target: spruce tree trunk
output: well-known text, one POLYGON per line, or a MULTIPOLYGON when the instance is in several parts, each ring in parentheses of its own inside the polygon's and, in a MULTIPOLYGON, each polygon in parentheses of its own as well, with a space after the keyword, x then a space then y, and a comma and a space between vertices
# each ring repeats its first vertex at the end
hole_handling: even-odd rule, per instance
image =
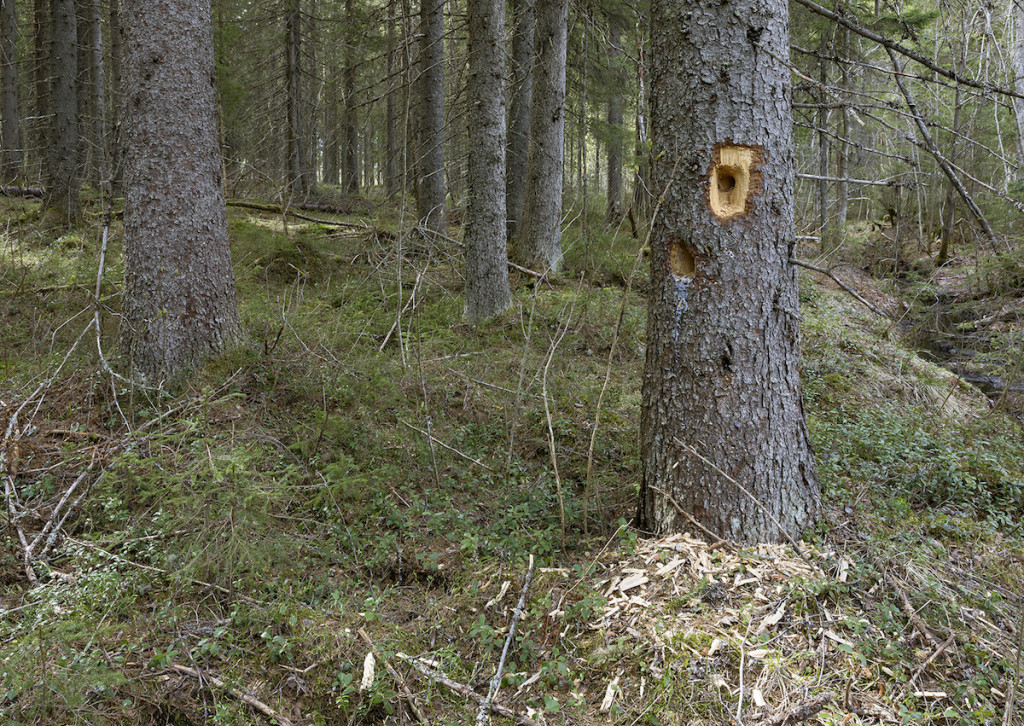
POLYGON ((21 173, 23 157, 22 151, 18 89, 16 46, 17 36, 17 18, 13 0, 0 0, 0 65, 2 65, 0 88, 2 92, 2 104, 3 124, 0 133, 0 181, 12 180, 21 173))
POLYGON ((420 101, 417 116, 418 122, 416 167, 418 172, 417 211, 420 225, 426 230, 447 234, 445 203, 446 196, 444 146, 445 121, 444 116, 444 50, 443 46, 444 20, 443 14, 444 0, 420 0, 421 39, 420 62, 420 101))
POLYGON ((611 133, 607 149, 607 174, 606 219, 609 224, 617 223, 622 215, 622 199, 621 195, 622 175, 622 160, 623 152, 622 145, 623 99, 621 89, 625 86, 621 71, 622 51, 620 47, 620 33, 617 20, 613 17, 609 20, 608 53, 609 64, 612 71, 613 87, 607 103, 606 117, 611 133))
POLYGON ((681 509, 721 537, 739 541, 775 541, 800 534, 815 518, 820 497, 804 414, 799 377, 797 278, 788 260, 795 247, 793 192, 794 166, 787 5, 785 0, 738 0, 724 5, 716 0, 654 0, 652 18, 652 135, 655 189, 664 198, 653 229, 651 287, 641 423, 643 474, 638 516, 640 526, 659 533, 694 529, 681 509))
POLYGON ((469 192, 465 238, 466 254, 466 296, 465 311, 467 322, 473 325, 502 313, 511 305, 512 298, 509 284, 506 243, 505 153, 506 129, 504 93, 504 49, 505 13, 503 0, 468 0, 469 34, 469 65, 468 92, 470 109, 468 175, 469 192))
MULTIPOLYGON (((828 97, 823 90, 818 93, 818 106, 816 119, 818 143, 818 175, 823 178, 818 180, 816 186, 819 223, 820 248, 825 251, 827 244, 828 220, 828 192, 829 184, 826 178, 829 171, 829 140, 827 132, 829 113, 825 107, 828 103, 828 97)), ((823 88, 828 88, 828 82, 826 61, 822 57, 819 61, 819 79, 823 88)), ((823 39, 820 48, 820 52, 823 57, 828 50, 823 39)))
POLYGON ((520 264, 541 272, 559 270, 562 260, 561 237, 561 223, 563 175, 568 0, 536 0, 535 56, 526 196, 522 221, 515 245, 515 255, 520 264))
POLYGON ((522 217, 525 198, 530 131, 530 117, 532 98, 532 90, 535 17, 534 8, 535 0, 511 0, 516 25, 513 33, 512 50, 512 82, 506 159, 507 167, 506 188, 507 210, 507 240, 515 240, 522 217))
POLYGON ((286 129, 287 165, 286 169, 289 192, 294 197, 306 197, 311 183, 309 171, 305 166, 306 158, 303 116, 304 109, 303 86, 300 0, 286 0, 285 15, 285 65, 287 125, 286 129))
POLYGON ((135 374, 154 384, 177 380, 186 372, 240 337, 241 333, 228 239, 217 126, 215 71, 210 0, 123 0, 125 13, 124 62, 126 97, 123 137, 125 158, 125 198, 124 227, 125 288, 123 302, 122 346, 135 374))
POLYGON ((121 158, 119 134, 121 103, 121 43, 120 0, 110 0, 109 26, 110 48, 109 73, 110 91, 110 121, 108 131, 108 139, 110 174, 112 188, 116 190, 121 187, 121 158))
POLYGON ((339 182, 341 165, 340 160, 339 106, 340 102, 338 90, 338 84, 332 65, 325 85, 323 163, 322 174, 324 183, 336 186, 339 182))
POLYGON ((80 216, 80 187, 78 105, 78 90, 76 84, 78 69, 77 46, 77 21, 75 0, 51 0, 50 12, 51 20, 50 66, 51 72, 50 104, 51 108, 48 171, 46 187, 47 194, 42 207, 56 209, 66 223, 80 216))
POLYGON ((388 16, 386 22, 386 70, 387 76, 385 112, 385 155, 384 178, 385 192, 388 197, 393 196, 397 190, 397 180, 396 165, 398 154, 398 149, 396 137, 396 115, 395 100, 396 92, 395 75, 397 71, 396 58, 397 49, 396 42, 396 20, 394 16, 396 9, 395 0, 388 0, 388 16))
POLYGON ((91 135, 93 167, 93 182, 102 187, 108 183, 106 117, 106 95, 104 71, 101 11, 100 0, 89 0, 88 48, 84 51, 88 53, 90 88, 90 104, 92 113, 91 126, 91 135))
MULTIPOLYGON (((1011 62, 1014 78, 1014 90, 1019 94, 1024 94, 1024 5, 1017 0, 1011 3, 1014 34, 1014 41, 1011 54, 1011 62)), ((1021 165, 1024 165, 1024 98, 1013 97, 1012 100, 1018 134, 1017 139, 1017 149, 1021 165)))
POLYGON ((358 113, 356 105, 356 68, 355 45, 358 29, 355 22, 355 8, 353 0, 345 0, 347 29, 346 33, 345 64, 343 73, 344 113, 343 129, 344 153, 342 168, 343 189, 347 194, 358 195, 360 173, 358 147, 358 113))
POLYGON ((33 164, 39 164, 40 177, 45 178, 50 134, 49 116, 50 112, 49 97, 50 90, 49 79, 50 66, 49 57, 50 35, 49 8, 49 0, 34 0, 33 9, 33 110, 35 118, 31 125, 32 131, 31 135, 33 164))

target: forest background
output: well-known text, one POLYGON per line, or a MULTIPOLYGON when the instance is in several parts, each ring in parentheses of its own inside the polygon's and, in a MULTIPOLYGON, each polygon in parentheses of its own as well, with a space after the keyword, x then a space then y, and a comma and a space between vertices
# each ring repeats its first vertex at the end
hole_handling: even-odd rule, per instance
MULTIPOLYGON (((660 192, 649 183, 649 8, 642 3, 573 3, 568 10, 560 274, 513 263, 511 310, 484 326, 466 325, 463 227, 470 190, 469 12, 460 0, 434 4, 437 60, 423 64, 421 9, 405 1, 213 0, 217 105, 234 274, 246 344, 160 391, 126 380, 116 351, 121 307, 121 5, 106 0, 2 2, 3 55, 0 394, 5 511, 0 568, 0 715, 9 723, 466 723, 488 699, 518 723, 828 723, 1020 724, 1024 478, 1020 229, 1024 207, 1024 12, 1014 3, 793 4, 791 11, 797 226, 804 392, 825 504, 822 518, 798 545, 746 547, 679 536, 648 540, 631 528, 639 485, 638 416, 646 308, 646 242, 660 192), (424 141, 421 89, 428 70, 441 77, 440 143, 424 141), (423 180, 444 181, 432 207, 423 180), (488 694, 501 660, 500 694, 488 694)), ((514 132, 526 6, 514 3, 508 14, 509 188, 525 179, 525 135, 514 132)))

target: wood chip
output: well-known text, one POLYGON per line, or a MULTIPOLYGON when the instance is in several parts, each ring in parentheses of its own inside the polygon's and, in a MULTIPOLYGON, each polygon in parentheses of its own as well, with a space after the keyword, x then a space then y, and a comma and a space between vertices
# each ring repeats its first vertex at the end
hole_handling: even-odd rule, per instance
POLYGON ((618 586, 619 591, 624 593, 629 590, 649 582, 649 578, 644 574, 638 573, 629 576, 620 582, 618 586))
POLYGON ((681 558, 675 558, 658 569, 655 574, 658 576, 665 576, 671 573, 687 561, 681 558))
POLYGON ((620 677, 616 676, 607 686, 604 698, 600 707, 600 713, 609 713, 614 700, 617 689, 618 691, 620 677))
POLYGON ((758 708, 763 708, 766 706, 766 702, 764 698, 762 693, 759 688, 755 687, 752 691, 752 699, 758 708))
POLYGON ((785 600, 771 613, 765 617, 755 632, 756 635, 759 635, 766 631, 768 628, 773 627, 779 623, 785 614, 785 600))

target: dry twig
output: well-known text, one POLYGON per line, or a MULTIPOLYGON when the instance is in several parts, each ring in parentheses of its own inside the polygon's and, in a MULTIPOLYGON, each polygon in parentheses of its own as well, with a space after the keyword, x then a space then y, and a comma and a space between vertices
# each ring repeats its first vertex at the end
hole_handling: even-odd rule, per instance
POLYGON ((208 683, 225 691, 234 698, 245 703, 269 718, 276 721, 281 726, 294 726, 293 722, 253 696, 229 685, 223 681, 211 675, 202 673, 198 670, 174 663, 170 668, 179 673, 196 679, 203 685, 208 683))

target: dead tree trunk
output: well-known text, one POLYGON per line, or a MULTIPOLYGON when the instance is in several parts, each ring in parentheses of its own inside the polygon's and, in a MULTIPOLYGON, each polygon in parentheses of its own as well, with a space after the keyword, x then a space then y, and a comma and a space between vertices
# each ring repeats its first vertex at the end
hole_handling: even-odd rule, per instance
POLYGON ((343 123, 343 135, 344 153, 342 163, 342 183, 344 191, 351 195, 358 194, 359 190, 358 118, 356 96, 356 60, 355 47, 358 30, 355 21, 355 6, 353 0, 345 0, 346 16, 346 34, 343 77, 344 110, 343 123))
POLYGON ((692 529, 691 519, 717 536, 739 541, 775 541, 798 535, 815 519, 820 497, 805 419, 799 377, 797 273, 788 261, 795 247, 793 145, 787 0, 693 0, 683 6, 673 0, 653 0, 651 132, 655 191, 663 197, 651 238, 651 284, 641 421, 643 475, 638 514, 640 526, 659 533, 692 529))

